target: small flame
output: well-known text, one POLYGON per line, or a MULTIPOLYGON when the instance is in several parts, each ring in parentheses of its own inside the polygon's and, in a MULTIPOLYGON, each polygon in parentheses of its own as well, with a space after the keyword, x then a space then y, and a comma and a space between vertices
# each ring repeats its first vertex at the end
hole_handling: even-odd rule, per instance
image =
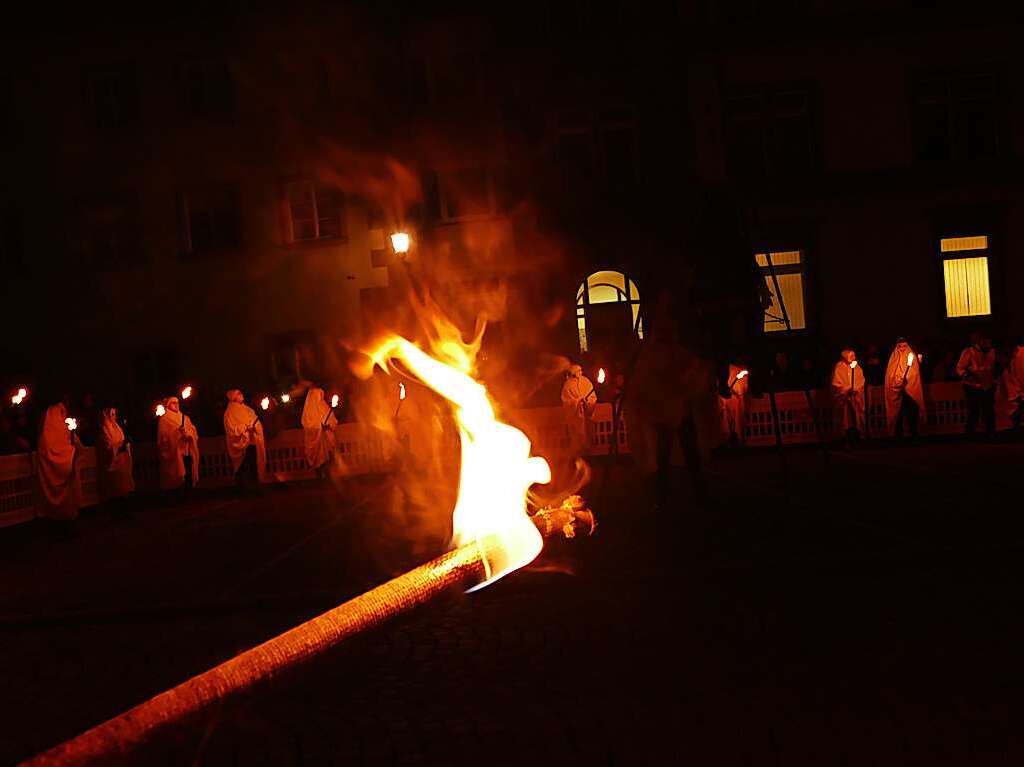
POLYGON ((69 431, 73 431, 77 429, 78 424, 76 419, 71 417, 65 418, 65 422, 69 431))
POLYGON ((747 369, 743 369, 737 373, 736 379, 737 381, 741 380, 749 375, 749 371, 747 369))
POLYGON ((907 365, 908 367, 912 367, 914 363, 914 361, 915 355, 912 353, 908 353, 907 358, 907 365))
POLYGON ((331 408, 337 408, 340 400, 339 395, 336 394, 331 397, 331 408))
POLYGON ((270 403, 270 398, 265 396, 262 399, 260 403, 261 409, 265 411, 269 409, 270 403))
POLYGON ((597 377, 597 382, 602 385, 606 379, 606 375, 603 367, 599 369, 597 377))
POLYGON ((850 364, 851 369, 855 369, 858 365, 858 361, 857 360, 853 360, 850 364))
POLYGON ((166 407, 162 404, 158 404, 155 409, 155 413, 156 417, 162 417, 166 412, 166 407))
POLYGON ((488 583, 531 562, 544 547, 541 535, 526 514, 526 496, 531 484, 551 482, 550 468, 543 458, 530 455, 531 445, 525 434, 509 425, 498 421, 485 387, 472 378, 474 346, 464 344, 456 329, 442 326, 439 340, 432 345, 435 356, 430 356, 408 340, 392 335, 369 353, 375 364, 385 368, 394 359, 432 389, 452 403, 461 441, 461 461, 458 497, 453 512, 453 545, 462 546, 477 542, 484 554, 488 583))
POLYGON ((280 400, 281 402, 286 404, 290 402, 290 395, 286 393, 285 393, 280 396, 280 400))
POLYGON ((405 384, 401 382, 399 384, 399 400, 405 400, 407 395, 405 384))
POLYGON ((190 385, 185 387, 181 391, 181 399, 188 399, 192 394, 192 388, 190 385))
POLYGON ((25 399, 28 395, 28 390, 23 387, 18 389, 16 394, 11 397, 11 401, 13 405, 20 405, 25 399))

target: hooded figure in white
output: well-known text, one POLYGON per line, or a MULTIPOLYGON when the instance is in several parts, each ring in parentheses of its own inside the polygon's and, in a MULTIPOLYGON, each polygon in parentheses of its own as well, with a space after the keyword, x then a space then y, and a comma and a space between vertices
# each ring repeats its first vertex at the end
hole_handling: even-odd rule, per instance
POLYGON ((925 406, 920 361, 907 341, 901 338, 897 343, 890 357, 886 370, 884 385, 885 406, 889 433, 893 436, 902 436, 904 421, 908 422, 909 429, 912 436, 917 436, 919 420, 924 416, 925 406))
POLYGON ((163 490, 175 489, 185 484, 185 456, 191 456, 191 478, 193 487, 198 483, 199 450, 198 433, 188 416, 181 412, 178 397, 169 397, 165 402, 165 414, 160 417, 158 424, 158 448, 160 467, 160 485, 163 490))
POLYGON ((304 444, 307 463, 310 468, 318 471, 328 463, 335 449, 334 431, 338 423, 332 409, 325 400, 324 390, 318 387, 311 387, 306 396, 301 419, 304 433, 304 444))
POLYGON ((863 435, 865 426, 864 375, 857 362, 855 353, 849 349, 844 349, 841 354, 841 358, 834 367, 831 382, 831 389, 834 406, 837 412, 838 422, 844 434, 848 434, 853 430, 863 435))
POLYGON ((719 402, 722 419, 722 435, 725 442, 740 445, 745 443, 744 427, 745 421, 746 402, 749 385, 748 373, 746 369, 730 362, 728 371, 727 386, 727 392, 730 396, 726 397, 719 393, 719 402))
POLYGON ((228 402, 223 419, 227 450, 232 463, 233 473, 237 476, 245 458, 247 449, 251 446, 255 448, 257 477, 259 481, 263 480, 266 463, 266 453, 263 427, 255 410, 244 403, 244 396, 240 389, 231 389, 226 394, 228 402))
POLYGON ((1015 428, 1020 429, 1024 420, 1024 345, 1017 345, 1007 363, 999 382, 999 402, 1004 414, 1015 428))
POLYGON ((69 416, 64 404, 58 403, 48 407, 43 420, 36 450, 37 468, 41 491, 41 514, 51 519, 70 520, 77 518, 81 500, 81 484, 75 465, 76 453, 81 444, 65 419, 69 416))
POLYGON ((574 364, 569 367, 568 373, 561 390, 561 399, 573 438, 574 453, 581 451, 586 443, 587 429, 587 423, 592 415, 597 402, 597 397, 594 385, 583 373, 582 366, 574 364))
POLYGON ((103 409, 101 416, 101 427, 96 446, 97 454, 97 490, 102 501, 128 496, 134 489, 134 482, 132 474, 133 462, 131 447, 122 428, 118 422, 116 408, 103 409))

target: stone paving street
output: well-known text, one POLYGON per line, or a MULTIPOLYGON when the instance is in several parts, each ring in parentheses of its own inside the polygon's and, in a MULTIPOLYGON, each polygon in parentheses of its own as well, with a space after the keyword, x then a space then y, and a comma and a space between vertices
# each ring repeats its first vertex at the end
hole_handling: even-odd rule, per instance
MULTIPOLYGON (((698 509, 680 491, 676 509, 650 514, 643 484, 628 465, 598 464, 586 491, 601 524, 592 539, 550 543, 536 565, 471 595, 452 595, 336 649, 261 691, 153 742, 130 762, 149 765, 579 765, 855 765, 1020 764, 1024 754, 1024 660, 1024 510, 1020 504, 1024 445, 949 443, 906 448, 880 447, 848 452, 789 451, 785 471, 773 451, 716 458, 709 467, 711 499, 698 509)), ((389 481, 378 477, 345 490, 311 484, 273 489, 257 500, 210 492, 183 504, 150 499, 127 516, 96 509, 85 514, 78 537, 66 541, 37 523, 0 531, 0 764, 16 763, 423 560, 378 511, 389 481)))

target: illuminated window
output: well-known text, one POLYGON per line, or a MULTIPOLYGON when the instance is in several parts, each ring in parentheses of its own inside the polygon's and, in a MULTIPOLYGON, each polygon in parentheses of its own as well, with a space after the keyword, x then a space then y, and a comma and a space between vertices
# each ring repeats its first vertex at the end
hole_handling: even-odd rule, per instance
POLYGON ((286 184, 286 191, 290 228, 289 241, 300 242, 340 238, 344 235, 341 196, 336 189, 306 181, 286 184))
POLYGON ((991 315, 991 310, 988 263, 988 237, 983 235, 940 239, 940 252, 943 258, 943 266, 946 304, 946 316, 950 318, 991 315))
POLYGON ((765 253, 758 253, 755 257, 765 281, 767 302, 764 308, 763 328, 764 332, 778 332, 787 330, 786 318, 789 320, 789 329, 796 330, 806 329, 804 286, 804 264, 801 250, 789 251, 771 252, 771 267, 765 253), (776 295, 775 284, 777 279, 781 299, 776 295), (775 279, 771 276, 774 268, 775 279))
POLYGON ((577 293, 577 327, 581 353, 589 350, 586 326, 586 313, 589 306, 596 304, 624 302, 630 304, 633 329, 639 339, 643 339, 643 324, 640 308, 639 292, 634 281, 628 278, 624 273, 616 271, 600 271, 592 274, 579 287, 577 293))

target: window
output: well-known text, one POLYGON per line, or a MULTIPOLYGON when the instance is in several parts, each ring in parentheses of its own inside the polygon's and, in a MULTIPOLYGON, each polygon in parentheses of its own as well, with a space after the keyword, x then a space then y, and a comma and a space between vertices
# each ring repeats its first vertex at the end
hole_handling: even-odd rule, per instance
POLYGON ((734 176, 771 176, 794 175, 811 171, 813 164, 813 124, 812 95, 810 89, 804 86, 787 87, 751 87, 735 92, 725 105, 725 138, 728 172, 734 176))
POLYGON ((240 219, 237 188, 233 185, 217 185, 187 192, 183 195, 185 252, 193 256, 205 256, 222 252, 238 247, 240 243, 240 219))
POLYGON ((639 339, 643 340, 643 320, 641 315, 639 294, 635 282, 622 272, 614 271, 600 271, 592 274, 581 284, 577 292, 577 320, 578 338, 581 352, 587 352, 589 348, 589 340, 587 334, 587 314, 589 307, 597 304, 618 303, 627 303, 631 311, 632 323, 632 330, 639 339))
POLYGON ((940 251, 943 261, 946 308, 946 316, 950 318, 991 315, 991 307, 988 262, 988 237, 983 235, 940 239, 940 251))
POLYGON ((571 115, 565 120, 555 148, 554 163, 561 184, 560 197, 564 204, 578 210, 588 207, 592 201, 614 210, 636 203, 639 182, 635 133, 630 109, 617 107, 597 115, 585 112, 571 115))
POLYGON ((183 67, 180 88, 180 99, 183 112, 188 116, 200 118, 226 115, 234 110, 234 91, 230 70, 226 61, 222 59, 211 59, 191 62, 183 67))
POLYGON ((770 252, 771 266, 765 253, 756 254, 755 258, 765 280, 763 331, 767 332, 787 331, 786 319, 789 319, 789 329, 796 330, 806 329, 804 285, 804 265, 803 252, 799 250, 790 251, 770 252), (775 290, 775 281, 777 280, 781 301, 775 290), (775 280, 771 276, 774 269, 775 280))
POLYGON ((137 128, 141 121, 140 88, 136 73, 130 70, 117 70, 94 73, 89 81, 86 107, 89 120, 95 130, 104 135, 120 136, 137 128))
POLYGON ((105 201, 84 206, 69 224, 69 242, 71 250, 69 255, 74 264, 83 269, 102 271, 129 266, 138 262, 140 249, 137 207, 118 201, 105 201))
POLYGON ((342 195, 337 189, 308 181, 288 183, 285 189, 288 213, 288 221, 289 227, 288 238, 290 242, 305 242, 321 240, 340 239, 345 236, 342 195))
POLYGON ((1001 98, 1001 89, 998 78, 990 73, 972 75, 921 78, 914 86, 912 95, 913 131, 915 160, 922 163, 934 163, 977 160, 995 157, 999 154, 1000 138, 999 118, 1001 98))

